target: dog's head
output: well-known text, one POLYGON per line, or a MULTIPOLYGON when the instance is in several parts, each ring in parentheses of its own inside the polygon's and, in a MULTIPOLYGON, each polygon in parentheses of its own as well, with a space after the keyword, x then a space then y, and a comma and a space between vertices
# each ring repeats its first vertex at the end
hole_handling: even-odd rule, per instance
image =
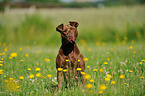
POLYGON ((70 20, 69 25, 65 25, 65 26, 62 24, 61 24, 58 26, 57 26, 56 30, 61 33, 62 40, 64 40, 64 42, 69 43, 76 43, 76 41, 78 33, 77 28, 79 24, 76 22, 71 21, 70 20))

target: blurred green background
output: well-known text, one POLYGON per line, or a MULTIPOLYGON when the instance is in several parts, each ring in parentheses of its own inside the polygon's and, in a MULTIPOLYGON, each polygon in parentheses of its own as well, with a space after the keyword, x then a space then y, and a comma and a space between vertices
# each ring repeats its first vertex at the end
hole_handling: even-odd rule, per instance
POLYGON ((145 11, 144 0, 115 0, 96 2, 71 2, 72 0, 66 3, 65 0, 62 2, 59 0, 42 0, 44 1, 36 0, 37 1, 31 0, 14 0, 13 2, 9 0, 5 1, 1 0, 0 5, 1 3, 0 20, 0 42, 4 43, 4 42, 12 44, 23 45, 46 45, 50 46, 62 43, 61 42, 60 34, 56 30, 56 26, 62 23, 66 24, 70 21, 76 21, 79 23, 78 32, 79 30, 78 42, 84 40, 88 43, 93 43, 98 41, 105 42, 114 42, 125 43, 132 40, 141 41, 145 41, 145 11))

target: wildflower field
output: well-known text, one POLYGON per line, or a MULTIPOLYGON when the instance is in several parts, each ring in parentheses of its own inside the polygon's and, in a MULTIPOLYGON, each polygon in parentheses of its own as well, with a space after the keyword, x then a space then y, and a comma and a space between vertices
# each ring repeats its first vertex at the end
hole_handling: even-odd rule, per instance
MULTIPOLYGON (((17 96, 81 96, 79 95, 87 96, 130 96, 145 96, 145 70, 145 29, 144 27, 145 23, 145 19, 144 6, 133 6, 127 7, 123 6, 118 8, 92 9, 69 9, 49 9, 37 10, 37 12, 32 14, 26 12, 22 13, 13 11, 9 13, 0 13, 0 85, 0 96, 10 96, 8 95, 17 96), (81 52, 84 56, 84 58, 86 65, 86 69, 85 73, 80 71, 82 69, 75 69, 81 72, 86 80, 86 84, 83 88, 80 83, 76 86, 72 86, 67 89, 63 87, 62 92, 58 92, 57 85, 57 81, 56 74, 57 70, 55 66, 55 59, 57 55, 61 42, 60 34, 54 30, 56 26, 63 22, 67 25, 69 20, 73 20, 78 21, 80 25, 79 25, 78 29, 79 33, 77 41, 77 44, 81 52)), ((66 71, 64 70, 59 70, 60 71, 66 71)))

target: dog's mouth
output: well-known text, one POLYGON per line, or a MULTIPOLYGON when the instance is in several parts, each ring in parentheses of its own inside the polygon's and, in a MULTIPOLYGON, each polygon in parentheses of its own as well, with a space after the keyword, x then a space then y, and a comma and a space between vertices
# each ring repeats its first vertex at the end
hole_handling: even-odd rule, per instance
POLYGON ((76 42, 76 40, 69 40, 69 42, 75 44, 76 42))

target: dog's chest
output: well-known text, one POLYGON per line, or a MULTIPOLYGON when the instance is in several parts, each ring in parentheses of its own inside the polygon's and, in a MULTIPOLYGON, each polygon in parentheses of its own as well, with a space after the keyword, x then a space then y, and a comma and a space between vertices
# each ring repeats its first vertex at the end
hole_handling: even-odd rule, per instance
POLYGON ((67 59, 72 63, 74 64, 77 59, 76 56, 77 55, 73 52, 72 52, 65 58, 67 59))

